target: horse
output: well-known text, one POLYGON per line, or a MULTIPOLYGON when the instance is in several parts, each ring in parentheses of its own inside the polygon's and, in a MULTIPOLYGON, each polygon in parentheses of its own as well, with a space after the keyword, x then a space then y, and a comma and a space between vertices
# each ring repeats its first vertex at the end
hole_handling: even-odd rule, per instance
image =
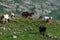
POLYGON ((51 22, 53 18, 51 17, 45 16, 44 19, 46 23, 51 23, 51 22))
POLYGON ((22 15, 23 17, 28 18, 26 17, 30 17, 35 13, 31 12, 32 13, 27 12, 23 12, 22 15))
POLYGON ((15 18, 15 14, 13 13, 11 13, 11 18, 15 18))
POLYGON ((41 33, 44 37, 46 31, 46 27, 42 26, 40 26, 39 29, 40 35, 41 33))
POLYGON ((9 15, 7 14, 0 16, 0 21, 4 23, 5 22, 9 22, 9 15))

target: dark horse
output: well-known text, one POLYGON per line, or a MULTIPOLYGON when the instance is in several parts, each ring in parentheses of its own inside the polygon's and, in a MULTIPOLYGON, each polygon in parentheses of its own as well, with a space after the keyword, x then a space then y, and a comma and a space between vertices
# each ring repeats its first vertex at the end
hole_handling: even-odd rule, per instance
POLYGON ((39 19, 42 19, 43 17, 44 16, 39 16, 39 19))
POLYGON ((40 35, 41 33, 44 37, 46 31, 46 27, 42 26, 40 26, 39 29, 40 35))
POLYGON ((29 15, 30 17, 35 13, 31 12, 32 13, 27 12, 23 12, 22 15, 23 17, 27 18, 29 15))

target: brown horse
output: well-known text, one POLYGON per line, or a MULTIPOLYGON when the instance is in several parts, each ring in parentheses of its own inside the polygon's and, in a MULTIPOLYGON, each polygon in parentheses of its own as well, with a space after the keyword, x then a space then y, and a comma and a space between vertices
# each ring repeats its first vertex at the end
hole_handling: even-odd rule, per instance
POLYGON ((30 17, 35 13, 31 12, 32 13, 27 12, 23 12, 22 15, 23 17, 28 18, 26 17, 30 17))
POLYGON ((39 19, 42 19, 43 17, 44 16, 39 16, 39 19))
POLYGON ((49 19, 46 19, 46 23, 51 23, 52 20, 49 16, 49 19))

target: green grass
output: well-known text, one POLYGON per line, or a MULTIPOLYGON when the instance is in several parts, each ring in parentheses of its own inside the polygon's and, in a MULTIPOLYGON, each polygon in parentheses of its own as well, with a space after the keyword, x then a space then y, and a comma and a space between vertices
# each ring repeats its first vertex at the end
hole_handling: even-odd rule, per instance
MULTIPOLYGON (((40 25, 45 25, 43 26, 47 27, 47 29, 46 34, 50 34, 55 35, 59 37, 60 37, 60 21, 58 21, 54 20, 51 24, 47 24, 39 19, 29 18, 31 19, 27 18, 22 18, 21 16, 17 16, 15 19, 11 19, 9 23, 3 24, 0 23, 0 27, 2 27, 2 26, 6 28, 6 30, 0 29, 0 40, 42 40, 46 40, 46 38, 47 37, 42 37, 44 36, 40 35, 38 30, 40 25), (18 37, 15 39, 13 38, 13 35, 16 35, 18 37)), ((56 39, 50 39, 48 38, 47 40, 54 40, 56 39)), ((58 38, 58 40, 59 40, 59 39, 58 38)))

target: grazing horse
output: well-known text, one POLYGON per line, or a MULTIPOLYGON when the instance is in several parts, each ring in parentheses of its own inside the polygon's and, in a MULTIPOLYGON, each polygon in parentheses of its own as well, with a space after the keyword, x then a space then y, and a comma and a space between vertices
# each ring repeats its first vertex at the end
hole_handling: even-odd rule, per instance
POLYGON ((11 18, 15 18, 15 14, 13 13, 11 13, 11 18))
POLYGON ((52 17, 49 17, 45 16, 44 18, 46 23, 51 23, 52 19, 52 17))
POLYGON ((5 22, 9 22, 9 15, 7 14, 5 14, 4 17, 5 22))
POLYGON ((43 16, 39 16, 39 19, 43 20, 43 16))
POLYGON ((1 20, 4 24, 4 22, 9 22, 9 16, 10 15, 6 14, 0 17, 0 22, 1 20))
POLYGON ((39 19, 42 19, 43 17, 44 16, 39 16, 39 19))
POLYGON ((30 17, 35 13, 31 12, 32 13, 27 12, 23 12, 22 15, 23 17, 28 18, 26 17, 30 17))
POLYGON ((44 37, 46 31, 46 27, 42 26, 40 26, 39 29, 40 35, 41 33, 44 37))

